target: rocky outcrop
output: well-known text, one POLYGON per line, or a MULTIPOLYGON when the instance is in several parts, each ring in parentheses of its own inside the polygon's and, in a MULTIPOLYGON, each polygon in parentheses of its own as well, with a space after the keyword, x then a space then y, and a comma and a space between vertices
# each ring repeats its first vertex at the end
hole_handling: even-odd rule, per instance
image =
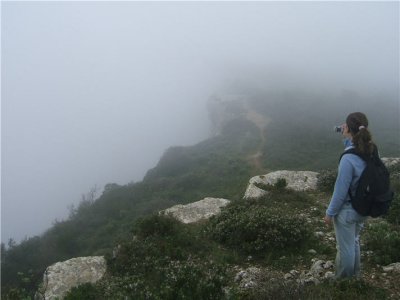
POLYGON ((253 266, 245 269, 236 268, 236 273, 234 281, 238 284, 241 289, 245 289, 250 288, 257 286, 257 285, 261 278, 262 269, 258 267, 253 266))
POLYGON ((384 266, 383 269, 384 272, 387 272, 400 273, 400 262, 396 262, 398 263, 393 263, 387 266, 384 266))
POLYGON ((334 279, 334 263, 331 261, 326 261, 315 258, 312 260, 312 264, 309 270, 298 270, 294 269, 286 273, 277 270, 273 270, 267 267, 255 266, 250 266, 244 269, 234 265, 233 270, 235 274, 234 280, 235 282, 241 290, 252 289, 262 289, 267 285, 269 290, 273 285, 276 288, 283 288, 290 285, 300 287, 306 285, 316 285, 328 280, 334 279))
POLYGON ((381 158, 382 162, 387 166, 385 167, 391 167, 395 165, 400 164, 400 158, 392 157, 388 158, 384 157, 381 158))
POLYGON ((256 176, 251 178, 248 186, 244 196, 245 199, 256 198, 262 197, 268 193, 267 191, 255 185, 259 184, 264 185, 269 185, 273 186, 277 183, 278 179, 285 179, 287 184, 287 188, 297 191, 304 191, 315 190, 317 189, 318 173, 310 171, 291 171, 283 170, 270 173, 263 175, 256 176))
POLYGON ((183 223, 187 224, 197 222, 201 220, 207 219, 214 215, 220 213, 222 207, 223 207, 230 203, 230 201, 226 199, 220 198, 211 198, 209 197, 202 200, 192 203, 185 205, 176 205, 172 207, 160 212, 162 214, 166 214, 171 215, 183 223))
POLYGON ((318 284, 325 280, 329 280, 334 278, 334 263, 331 261, 318 260, 316 258, 312 260, 312 265, 309 271, 302 271, 292 270, 284 275, 284 280, 292 280, 296 281, 299 285, 314 284, 318 284))
POLYGON ((52 265, 47 268, 44 275, 42 288, 36 293, 35 299, 51 300, 54 299, 62 299, 70 289, 85 283, 94 283, 102 278, 106 271, 106 262, 103 256, 92 256, 90 257, 83 257, 73 258, 63 262, 58 262, 52 265))
POLYGON ((212 132, 212 136, 219 135, 224 127, 229 121, 242 117, 246 116, 246 99, 249 97, 245 95, 239 95, 231 94, 229 95, 214 95, 208 100, 207 107, 209 115, 211 122, 212 132))

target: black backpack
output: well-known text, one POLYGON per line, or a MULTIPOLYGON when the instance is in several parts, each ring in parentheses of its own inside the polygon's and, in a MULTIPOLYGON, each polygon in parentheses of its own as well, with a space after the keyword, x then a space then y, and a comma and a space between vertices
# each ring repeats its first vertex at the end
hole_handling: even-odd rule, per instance
POLYGON ((390 178, 388 170, 380 158, 376 147, 374 147, 373 155, 368 156, 362 155, 352 148, 344 152, 341 157, 346 154, 354 154, 360 157, 366 162, 366 166, 359 180, 355 195, 352 195, 350 189, 348 193, 350 197, 352 206, 361 216, 370 216, 374 218, 387 214, 391 203, 395 193, 390 188, 390 178))

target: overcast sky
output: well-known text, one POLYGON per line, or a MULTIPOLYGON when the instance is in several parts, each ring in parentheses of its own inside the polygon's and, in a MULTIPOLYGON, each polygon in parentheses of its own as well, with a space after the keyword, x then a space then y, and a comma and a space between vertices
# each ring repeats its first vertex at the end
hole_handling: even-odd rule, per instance
POLYGON ((2 242, 11 237, 17 240, 42 233, 56 219, 61 220, 68 215, 67 205, 79 202, 81 196, 96 185, 101 188, 107 183, 127 184, 132 181, 140 181, 148 169, 154 167, 165 149, 173 145, 191 145, 204 139, 210 134, 205 103, 211 94, 227 92, 238 79, 257 80, 258 74, 263 74, 261 85, 268 76, 269 84, 294 85, 308 84, 312 88, 326 87, 367 92, 385 90, 398 93, 399 69, 399 2, 203 2, 2 2, 1 29, 2 121, 1 210, 2 242))

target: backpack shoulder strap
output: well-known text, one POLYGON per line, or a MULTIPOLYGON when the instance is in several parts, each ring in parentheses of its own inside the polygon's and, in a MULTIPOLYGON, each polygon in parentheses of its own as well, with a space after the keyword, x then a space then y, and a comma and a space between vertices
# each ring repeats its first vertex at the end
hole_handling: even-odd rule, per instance
POLYGON ((378 151, 376 145, 374 145, 374 149, 372 154, 369 156, 364 154, 364 155, 358 152, 355 148, 351 148, 343 152, 340 157, 339 162, 345 154, 353 154, 358 156, 366 162, 370 161, 377 158, 379 159, 378 151))
MULTIPOLYGON (((349 154, 353 154, 358 156, 366 162, 368 161, 368 158, 358 152, 357 152, 355 148, 350 148, 342 153, 339 160, 340 163, 340 161, 344 155, 349 154)), ((351 189, 349 186, 348 194, 350 198, 351 202, 354 199, 352 194, 351 193, 351 189)))
POLYGON ((351 148, 347 150, 342 153, 339 160, 340 163, 340 161, 344 155, 349 154, 353 154, 357 155, 362 158, 365 159, 360 155, 362 154, 357 153, 355 149, 356 148, 351 148))

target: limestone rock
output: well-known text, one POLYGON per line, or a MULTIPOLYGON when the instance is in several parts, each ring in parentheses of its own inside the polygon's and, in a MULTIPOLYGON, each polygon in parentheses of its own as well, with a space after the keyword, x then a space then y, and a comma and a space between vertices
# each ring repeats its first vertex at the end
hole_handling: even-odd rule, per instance
POLYGON ((400 158, 396 157, 391 157, 389 158, 383 157, 381 158, 382 162, 387 166, 385 167, 390 167, 395 165, 400 164, 400 158))
POLYGON ((324 273, 325 269, 324 267, 325 263, 323 260, 316 260, 311 267, 310 271, 313 276, 316 277, 321 277, 322 273, 324 273))
POLYGON ((384 272, 393 272, 400 273, 400 262, 396 262, 398 263, 393 263, 387 266, 384 266, 383 269, 384 272))
POLYGON ((103 256, 94 256, 90 257, 83 257, 73 258, 62 262, 58 262, 48 267, 45 272, 43 279, 43 286, 36 294, 35 299, 44 299, 48 300, 57 299, 62 299, 70 289, 85 283, 94 283, 102 278, 106 271, 106 262, 103 256))
POLYGON ((334 265, 332 261, 327 261, 321 260, 314 258, 312 261, 312 265, 309 271, 303 270, 301 273, 295 270, 290 271, 290 273, 288 273, 283 277, 287 281, 296 279, 296 282, 300 285, 305 285, 312 284, 316 285, 324 281, 333 279, 334 275, 333 268, 334 270, 334 265))
POLYGON ((176 205, 172 207, 160 212, 162 214, 169 214, 185 224, 197 222, 203 219, 207 219, 214 215, 220 214, 221 208, 230 203, 230 201, 226 199, 220 198, 211 198, 209 197, 202 200, 192 203, 185 205, 176 205))
POLYGON ((251 288, 257 286, 257 283, 261 274, 261 269, 257 267, 249 267, 245 270, 241 270, 236 274, 235 278, 235 282, 237 282, 238 283, 240 288, 242 288, 246 289, 251 288))
POLYGON ((287 184, 287 188, 297 191, 304 191, 315 190, 317 189, 318 173, 310 171, 294 171, 280 170, 282 171, 277 171, 263 175, 256 176, 251 178, 248 186, 244 196, 245 199, 258 198, 263 196, 269 192, 257 187, 256 184, 273 185, 280 179, 285 179, 287 184))

